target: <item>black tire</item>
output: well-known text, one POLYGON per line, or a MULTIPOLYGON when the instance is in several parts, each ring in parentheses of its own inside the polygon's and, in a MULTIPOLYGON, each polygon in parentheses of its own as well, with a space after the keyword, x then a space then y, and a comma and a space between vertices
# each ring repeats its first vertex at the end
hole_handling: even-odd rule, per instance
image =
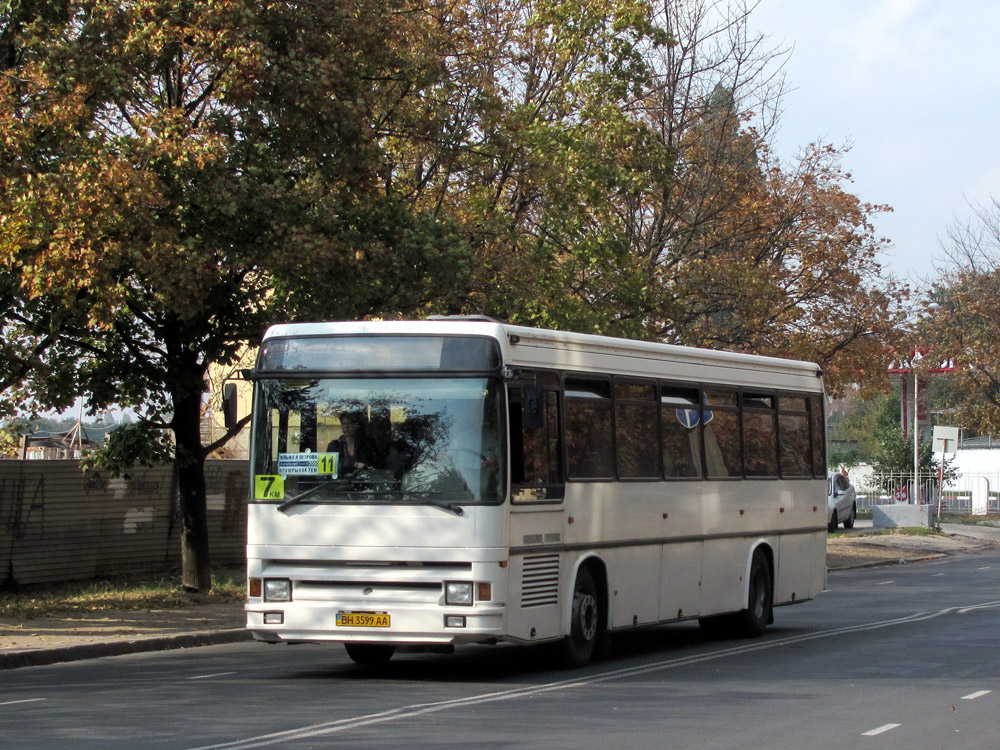
POLYGON ((836 530, 839 522, 837 516, 836 509, 832 513, 831 519, 828 525, 828 532, 832 532, 836 530))
POLYGON ((574 668, 586 665, 591 659, 594 653, 600 628, 600 606, 593 578, 587 568, 581 568, 578 572, 574 588, 571 617, 570 634, 562 640, 561 648, 561 661, 565 667, 574 668))
POLYGON ((768 623, 772 621, 773 589, 773 584, 770 565, 765 554, 758 550, 754 555, 752 560, 748 584, 748 608, 739 613, 737 619, 738 633, 745 637, 758 637, 762 635, 768 623))
POLYGON ((395 651, 395 646, 378 644, 352 643, 344 643, 348 655, 354 662, 363 665, 381 665, 387 663, 391 658, 395 651))
POLYGON ((852 505, 848 518, 843 521, 843 525, 845 529, 851 529, 855 526, 856 510, 856 505, 852 505))

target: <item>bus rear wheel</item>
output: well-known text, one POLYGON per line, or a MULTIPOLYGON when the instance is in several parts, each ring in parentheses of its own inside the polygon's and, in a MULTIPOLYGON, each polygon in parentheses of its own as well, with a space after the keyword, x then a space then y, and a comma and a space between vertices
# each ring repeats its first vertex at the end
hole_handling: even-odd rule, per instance
POLYGON ((759 637, 773 620, 772 610, 773 598, 773 585, 770 565, 764 552, 756 551, 752 559, 748 587, 748 607, 740 611, 727 614, 702 617, 698 621, 702 634, 708 639, 759 637))
POLYGON ((592 575, 587 568, 580 568, 575 583, 571 615, 570 634, 562 641, 562 663, 569 668, 582 667, 591 660, 596 646, 600 621, 600 607, 592 575))
POLYGON ((773 586, 770 566, 766 556, 759 549, 753 556, 748 584, 748 607, 740 612, 738 616, 740 634, 746 637, 758 637, 762 635, 767 625, 771 621, 773 598, 773 586))
POLYGON ((349 657, 356 663, 364 665, 379 665, 387 663, 391 658, 395 651, 395 646, 376 644, 354 643, 345 643, 345 648, 349 657))

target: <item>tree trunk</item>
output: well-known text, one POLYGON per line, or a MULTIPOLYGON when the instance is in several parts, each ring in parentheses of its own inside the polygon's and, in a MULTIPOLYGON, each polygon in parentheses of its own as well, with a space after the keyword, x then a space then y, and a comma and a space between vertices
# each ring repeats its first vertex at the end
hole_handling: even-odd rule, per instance
POLYGON ((207 520, 206 484, 204 470, 205 459, 201 443, 200 427, 201 405, 200 393, 174 393, 174 413, 172 425, 176 442, 176 456, 175 461, 178 481, 179 503, 182 521, 181 532, 182 558, 182 583, 186 590, 207 593, 212 585, 207 520))

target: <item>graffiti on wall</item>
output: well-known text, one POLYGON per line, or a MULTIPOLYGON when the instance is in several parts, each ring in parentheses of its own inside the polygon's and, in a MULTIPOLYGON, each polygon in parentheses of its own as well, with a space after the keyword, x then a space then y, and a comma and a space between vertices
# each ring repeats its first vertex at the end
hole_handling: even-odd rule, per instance
POLYGON ((149 478, 150 477, 132 475, 127 479, 126 488, 126 496, 130 499, 140 497, 148 497, 160 494, 163 483, 161 480, 149 478))

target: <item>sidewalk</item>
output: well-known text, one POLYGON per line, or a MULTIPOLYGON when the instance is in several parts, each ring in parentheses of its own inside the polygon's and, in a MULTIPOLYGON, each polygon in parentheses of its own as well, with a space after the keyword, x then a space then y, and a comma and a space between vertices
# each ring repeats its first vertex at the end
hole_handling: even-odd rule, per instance
POLYGON ((870 521, 859 521, 852 536, 832 536, 828 539, 827 552, 827 567, 830 572, 858 568, 910 563, 993 549, 1000 544, 1000 527, 980 527, 961 524, 941 524, 943 534, 922 536, 897 534, 874 535, 870 521))
MULTIPOLYGON (((115 655, 227 643, 249 640, 251 635, 244 629, 245 620, 243 603, 196 604, 182 609, 119 612, 106 611, 19 622, 0 617, 0 670, 115 655)), ((993 549, 1000 544, 1000 528, 943 524, 944 535, 922 536, 861 534, 849 537, 831 537, 828 543, 827 564, 830 571, 913 562, 993 549)))
POLYGON ((27 620, 22 622, 0 617, 0 670, 107 656, 236 642, 251 639, 246 629, 243 603, 235 602, 224 604, 194 604, 190 607, 162 610, 136 611, 105 611, 81 613, 53 618, 27 620))

